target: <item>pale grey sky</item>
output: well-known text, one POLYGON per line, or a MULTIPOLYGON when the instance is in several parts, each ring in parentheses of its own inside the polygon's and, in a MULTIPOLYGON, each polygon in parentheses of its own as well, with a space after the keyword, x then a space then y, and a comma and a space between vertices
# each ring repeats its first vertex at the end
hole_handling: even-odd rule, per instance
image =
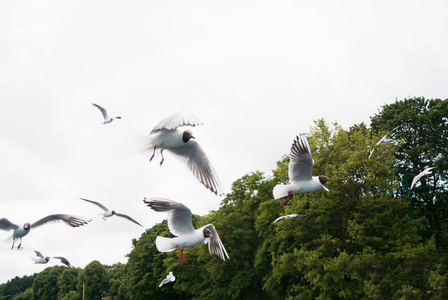
MULTIPOLYGON (((283 154, 287 154, 296 134, 308 131, 314 120, 324 117, 329 122, 337 121, 345 128, 361 122, 370 123, 370 119, 383 105, 405 97, 448 98, 448 3, 444 1, 238 1, 8 1, 0 3, 0 181, 0 216, 20 225, 54 213, 68 213, 94 218, 88 226, 73 229, 61 224, 50 225, 34 230, 22 240, 24 248, 40 250, 43 255, 66 257, 74 266, 83 267, 94 259, 106 264, 126 261, 125 255, 131 251, 131 238, 138 238, 145 230, 123 219, 113 218, 103 221, 98 208, 77 198, 91 199, 133 217, 148 229, 165 216, 152 211, 140 201, 146 196, 164 197, 185 203, 195 213, 202 215, 219 208, 220 198, 205 189, 177 159, 167 154, 163 168, 138 152, 141 141, 161 119, 181 110, 191 111, 205 123, 193 130, 219 175, 226 192, 230 191, 232 182, 247 173, 258 170, 269 174, 283 154), (123 118, 101 126, 101 116, 91 101, 104 106, 112 116, 118 115, 123 118)), ((19 275, 30 275, 56 263, 52 260, 46 265, 33 265, 31 251, 10 251, 11 243, 0 243, 0 283, 19 275)), ((11 235, 7 232, 0 231, 0 242, 11 235)))

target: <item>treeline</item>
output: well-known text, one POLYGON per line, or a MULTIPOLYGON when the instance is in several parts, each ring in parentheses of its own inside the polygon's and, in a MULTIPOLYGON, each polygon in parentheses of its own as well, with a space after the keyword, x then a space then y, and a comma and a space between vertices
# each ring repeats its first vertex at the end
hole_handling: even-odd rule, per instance
POLYGON ((269 175, 256 171, 237 179, 218 210, 203 216, 194 216, 193 221, 196 228, 212 222, 231 258, 227 262, 211 257, 205 244, 185 250, 186 260, 182 266, 176 253, 159 253, 154 244, 156 236, 171 236, 165 221, 150 228, 137 240, 132 241, 134 246, 125 265, 119 264, 109 271, 98 262, 93 262, 82 270, 57 266, 45 269, 35 277, 31 286, 15 296, 7 298, 4 292, 14 279, 0 286, 1 299, 80 299, 83 281, 86 299, 96 299, 107 294, 113 299, 401 299, 444 299, 448 293, 447 251, 448 241, 448 100, 412 98, 385 105, 371 120, 370 128, 361 123, 345 130, 336 124, 328 124, 323 120, 317 120, 308 135, 315 163, 312 174, 327 174, 336 181, 326 185, 331 190, 295 195, 286 207, 282 207, 283 200, 272 200, 272 189, 277 183, 287 183, 289 156, 284 156, 277 164, 277 168, 269 175), (422 177, 412 190, 408 189, 413 178, 425 168, 435 166, 433 174, 422 177), (392 141, 378 146, 369 160, 369 155, 375 145, 387 131, 398 126, 391 134, 392 141), (176 277, 176 282, 157 287, 170 270, 176 277), (305 215, 273 223, 279 216, 294 213, 305 215))

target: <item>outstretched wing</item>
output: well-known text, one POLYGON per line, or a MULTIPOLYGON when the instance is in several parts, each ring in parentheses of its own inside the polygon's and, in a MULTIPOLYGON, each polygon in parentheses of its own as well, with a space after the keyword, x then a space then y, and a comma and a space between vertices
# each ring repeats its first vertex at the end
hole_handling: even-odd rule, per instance
POLYGON ((309 143, 307 139, 303 134, 299 134, 296 138, 292 145, 290 153, 289 173, 289 177, 291 181, 311 180, 312 176, 312 171, 313 161, 312 157, 309 143))
POLYGON ((225 194, 224 193, 219 179, 217 174, 209 160, 207 156, 198 143, 194 140, 190 139, 189 141, 182 146, 173 148, 167 148, 166 150, 172 153, 182 161, 183 161, 198 180, 208 189, 217 195, 221 196, 225 194))
POLYGON ((61 221, 68 225, 72 227, 77 227, 82 226, 91 221, 89 220, 85 220, 78 217, 73 216, 64 214, 54 214, 45 217, 39 220, 32 224, 31 223, 31 228, 35 228, 50 222, 59 222, 61 221))
POLYGON ((210 254, 218 257, 225 261, 227 256, 227 259, 230 259, 227 253, 225 248, 220 239, 218 233, 215 228, 212 224, 207 224, 209 225, 204 226, 212 231, 213 238, 209 237, 205 239, 204 243, 208 244, 208 247, 210 254))
POLYGON ((90 200, 83 198, 79 198, 79 199, 89 202, 98 206, 105 211, 108 211, 108 208, 98 202, 90 200))
POLYGON ((37 256, 43 258, 43 256, 39 251, 35 250, 34 251, 36 255, 37 256))
POLYGON ((69 267, 73 267, 72 266, 68 260, 66 258, 62 257, 52 257, 58 259, 62 262, 60 263, 62 263, 69 267))
POLYGON ((98 105, 94 103, 91 104, 96 107, 100 110, 102 114, 104 119, 106 120, 109 119, 108 113, 107 113, 106 109, 105 109, 99 105, 98 105))
POLYGON ((129 216, 124 214, 119 213, 115 213, 116 216, 124 218, 142 227, 143 227, 142 225, 135 220, 129 216))
POLYGON ((193 114, 189 112, 185 112, 180 112, 166 118, 159 122, 154 128, 151 132, 151 134, 158 131, 163 130, 173 130, 179 127, 184 126, 196 126, 204 124, 193 114))
POLYGON ((148 206, 155 211, 160 212, 168 212, 168 226, 171 233, 177 236, 185 234, 189 234, 194 232, 195 230, 192 224, 192 219, 191 221, 192 214, 189 208, 181 203, 163 198, 153 197, 149 197, 151 198, 146 198, 142 201, 148 206))
POLYGON ((0 218, 0 229, 3 230, 9 231, 10 230, 15 230, 19 228, 19 226, 15 224, 14 224, 7 219, 6 218, 2 218, 1 220, 0 218))
POLYGON ((414 188, 413 187, 419 179, 425 175, 431 174, 430 170, 434 169, 436 167, 428 167, 430 168, 426 168, 424 171, 420 172, 417 176, 415 176, 412 182, 411 187, 410 189, 414 188))

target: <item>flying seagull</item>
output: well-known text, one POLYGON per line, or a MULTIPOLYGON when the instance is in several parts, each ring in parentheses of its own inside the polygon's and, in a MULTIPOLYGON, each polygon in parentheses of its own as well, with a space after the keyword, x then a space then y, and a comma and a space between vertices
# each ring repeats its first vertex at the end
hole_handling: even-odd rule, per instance
POLYGON ((138 225, 143 227, 142 225, 132 218, 130 216, 123 214, 115 212, 115 210, 111 210, 106 207, 98 202, 90 200, 84 198, 80 198, 80 199, 91 203, 98 206, 99 207, 104 210, 103 219, 104 220, 114 215, 120 217, 124 218, 138 225))
POLYGON ((74 227, 78 227, 87 224, 91 220, 85 220, 71 215, 61 214, 54 214, 45 217, 31 224, 27 222, 21 227, 11 222, 5 218, 0 219, 0 230, 7 230, 5 231, 13 230, 13 234, 12 236, 13 240, 12 249, 13 249, 16 238, 20 238, 20 243, 18 249, 21 247, 22 239, 25 236, 31 231, 31 228, 36 228, 47 223, 52 222, 58 222, 62 221, 69 226, 74 227))
POLYGON ((284 185, 276 185, 273 190, 274 199, 278 199, 282 197, 287 196, 286 200, 282 203, 284 207, 290 200, 291 194, 296 193, 301 193, 312 192, 323 188, 328 191, 328 189, 323 185, 328 181, 333 181, 333 179, 322 175, 316 176, 312 176, 312 167, 314 162, 312 158, 310 147, 307 138, 300 133, 293 142, 290 153, 289 174, 290 184, 284 185))
POLYGON ((179 259, 182 257, 181 263, 183 264, 185 260, 185 255, 183 249, 193 247, 203 242, 203 243, 208 244, 208 249, 210 254, 218 257, 225 261, 226 257, 230 259, 224 247, 215 228, 211 223, 196 230, 193 226, 191 220, 192 214, 189 208, 181 203, 163 198, 152 197, 148 199, 144 198, 143 202, 152 209, 157 212, 168 212, 168 226, 171 233, 177 237, 172 238, 168 238, 157 236, 156 241, 156 247, 161 252, 170 252, 176 249, 179 255, 179 259))
POLYGON ((292 214, 288 215, 282 216, 276 219, 273 223, 275 223, 282 219, 289 219, 299 216, 305 216, 307 215, 292 214))
POLYGON ((39 251, 35 250, 34 251, 37 257, 31 257, 31 258, 35 263, 36 264, 47 264, 50 259, 50 257, 48 256, 44 257, 39 251))
POLYGON ((435 167, 428 167, 430 168, 426 168, 424 171, 420 172, 417 176, 415 176, 412 182, 411 187, 410 189, 414 188, 413 187, 416 183, 422 176, 432 174, 432 169, 437 168, 435 167))
POLYGON ((220 196, 224 194, 222 189, 221 184, 216 172, 210 162, 207 156, 200 146, 195 140, 195 138, 190 130, 184 130, 178 127, 187 126, 195 126, 202 125, 201 121, 194 115, 188 112, 180 112, 160 121, 154 128, 149 135, 146 143, 145 150, 152 151, 151 162, 154 157, 156 149, 160 149, 160 153, 162 157, 160 165, 164 163, 163 151, 165 149, 173 154, 186 164, 195 177, 208 189, 214 193, 220 196))
POLYGON ((121 117, 119 116, 114 117, 110 118, 108 115, 107 110, 102 107, 101 106, 94 103, 92 103, 92 105, 98 108, 101 112, 103 116, 104 120, 103 124, 106 124, 111 122, 115 119, 121 119, 121 117))
POLYGON ((161 287, 165 284, 170 282, 174 282, 175 280, 175 275, 174 277, 173 272, 170 271, 166 278, 159 284, 159 288, 161 287))
POLYGON ((372 150, 372 151, 369 156, 369 160, 372 155, 374 151, 381 143, 385 143, 390 141, 389 137, 390 133, 394 131, 395 130, 401 126, 396 126, 396 127, 387 132, 377 143, 372 150))

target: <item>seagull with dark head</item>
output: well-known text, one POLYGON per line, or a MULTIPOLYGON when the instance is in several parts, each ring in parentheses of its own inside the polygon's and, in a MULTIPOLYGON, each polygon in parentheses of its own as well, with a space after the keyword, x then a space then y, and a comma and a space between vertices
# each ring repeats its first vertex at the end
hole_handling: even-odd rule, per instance
POLYGON ((103 125, 111 122, 115 119, 121 119, 121 117, 120 116, 112 117, 112 118, 108 116, 108 113, 106 109, 101 106, 94 103, 92 103, 92 105, 98 108, 102 114, 102 115, 104 119, 103 125))
POLYGON ((284 207, 290 200, 291 195, 295 193, 304 193, 316 191, 322 188, 328 191, 324 184, 329 181, 333 181, 334 180, 324 175, 312 176, 312 167, 314 163, 311 153, 310 146, 307 139, 302 133, 298 135, 292 145, 290 153, 289 174, 290 184, 284 185, 276 185, 273 190, 274 199, 278 199, 282 197, 287 196, 286 200, 282 203, 284 207))

